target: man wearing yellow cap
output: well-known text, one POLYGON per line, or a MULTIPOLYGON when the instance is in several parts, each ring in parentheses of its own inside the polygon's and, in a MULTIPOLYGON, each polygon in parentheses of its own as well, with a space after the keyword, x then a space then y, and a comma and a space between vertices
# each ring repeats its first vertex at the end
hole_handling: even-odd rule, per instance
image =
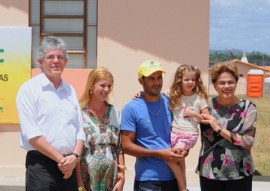
POLYGON ((125 153, 137 157, 135 167, 135 174, 134 191, 144 190, 153 191, 176 191, 178 190, 176 181, 173 174, 167 164, 167 162, 178 162, 187 155, 187 151, 181 151, 180 155, 174 153, 171 148, 170 138, 170 134, 172 118, 172 114, 168 106, 169 105, 168 100, 163 94, 160 94, 162 88, 163 82, 162 74, 165 73, 160 63, 154 60, 148 60, 140 65, 138 69, 138 79, 144 90, 139 98, 131 101, 123 108, 122 113, 121 125, 122 135, 122 146, 125 153))

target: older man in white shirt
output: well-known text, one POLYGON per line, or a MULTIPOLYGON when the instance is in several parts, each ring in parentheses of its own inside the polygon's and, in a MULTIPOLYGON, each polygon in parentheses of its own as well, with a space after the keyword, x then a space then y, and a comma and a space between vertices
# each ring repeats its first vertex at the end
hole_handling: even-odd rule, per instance
POLYGON ((85 135, 83 130, 81 112, 76 93, 73 87, 62 80, 61 75, 68 61, 67 54, 67 48, 65 42, 59 38, 50 36, 44 37, 39 50, 39 55, 37 60, 42 69, 42 73, 24 83, 20 88, 16 100, 21 129, 21 147, 27 150, 26 163, 26 190, 51 191, 70 190, 68 191, 78 190, 75 172, 74 169, 81 153, 85 139, 85 135))

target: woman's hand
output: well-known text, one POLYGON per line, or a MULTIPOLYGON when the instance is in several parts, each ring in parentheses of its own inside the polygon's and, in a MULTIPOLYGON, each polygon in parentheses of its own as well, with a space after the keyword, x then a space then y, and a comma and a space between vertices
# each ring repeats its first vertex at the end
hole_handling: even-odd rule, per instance
POLYGON ((201 114, 202 118, 203 116, 203 120, 201 120, 201 122, 206 124, 210 124, 210 125, 215 132, 217 132, 219 130, 220 126, 217 121, 212 115, 208 114, 201 114))
POLYGON ((118 173, 118 181, 115 186, 114 185, 113 191, 123 191, 123 189, 125 181, 125 177, 124 173, 118 173))

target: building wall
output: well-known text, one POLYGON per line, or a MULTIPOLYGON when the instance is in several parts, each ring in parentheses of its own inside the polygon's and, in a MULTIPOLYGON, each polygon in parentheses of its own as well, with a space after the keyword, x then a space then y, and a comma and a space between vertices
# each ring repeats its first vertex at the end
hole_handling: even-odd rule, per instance
MULTIPOLYGON (((19 147, 19 126, 17 125, 4 124, 0 124, 0 149, 2 153, 0 159, 0 176, 23 176, 25 170, 24 166, 25 158, 25 151, 19 147)), ((1 23, 0 27, 28 27, 28 0, 1 0, 0 7, 0 23, 1 23)))
POLYGON ((1 0, 0 5, 0 23, 1 23, 0 27, 24 27, 28 26, 28 11, 29 7, 28 4, 28 0, 1 0))
MULTIPOLYGON (((115 78, 114 93, 110 100, 120 109, 139 91, 142 89, 137 80, 137 69, 140 63, 151 58, 154 58, 163 64, 165 70, 163 90, 169 87, 177 67, 181 64, 192 64, 198 66, 201 70, 206 86, 208 81, 209 31, 209 25, 210 1, 186 1, 172 0, 169 2, 162 0, 139 0, 135 1, 117 0, 111 1, 103 0, 99 0, 98 5, 98 45, 97 56, 98 66, 103 66, 109 68, 112 72, 115 78)), ((186 163, 188 182, 198 181, 198 176, 193 172, 196 166, 200 144, 198 140, 196 147, 191 150, 186 163)), ((134 158, 126 155, 127 167, 128 167, 127 176, 134 176, 133 168, 134 158)))
MULTIPOLYGON (((114 104, 121 110, 126 103, 131 100, 134 94, 142 89, 137 80, 137 68, 140 63, 151 58, 155 59, 162 63, 167 72, 164 76, 164 89, 168 88, 172 80, 176 68, 181 64, 192 64, 197 66, 201 69, 205 83, 208 82, 209 19, 210 0, 202 1, 186 1, 172 0, 169 2, 162 0, 150 0, 146 1, 142 0, 133 1, 117 0, 112 1, 102 0, 98 0, 98 24, 97 55, 97 66, 101 66, 109 68, 112 72, 115 78, 115 86, 110 100, 114 104)), ((24 176, 25 151, 19 147, 19 125, 14 125, 0 124, 0 148, 2 152, 0 159, 0 176, 24 176)), ((0 6, 0 19, 1 25, 10 26, 28 26, 28 0, 2 0, 0 6)), ((74 85, 77 91, 78 95, 81 95, 89 70, 78 70, 74 69, 71 76, 68 69, 64 74, 64 79, 74 85)), ((187 169, 193 172, 195 167, 198 154, 198 148, 188 156, 196 160, 188 160, 187 169)), ((32 74, 34 75, 39 71, 35 69, 32 74)))
POLYGON ((186 1, 172 0, 169 2, 162 0, 141 0, 133 1, 117 0, 113 1, 99 0, 98 5, 98 50, 97 54, 98 66, 104 66, 110 68, 116 79, 112 101, 121 108, 132 98, 135 93, 142 89, 137 80, 137 68, 139 64, 148 59, 153 58, 161 62, 167 72, 164 76, 164 89, 169 87, 175 71, 180 64, 192 64, 198 66, 201 70, 204 76, 205 81, 208 82, 209 30, 209 15, 210 1, 186 1))

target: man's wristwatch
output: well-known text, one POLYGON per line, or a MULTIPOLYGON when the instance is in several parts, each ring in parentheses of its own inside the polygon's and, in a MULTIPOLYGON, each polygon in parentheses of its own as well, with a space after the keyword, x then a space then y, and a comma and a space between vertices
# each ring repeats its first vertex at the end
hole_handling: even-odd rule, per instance
POLYGON ((79 160, 80 160, 80 156, 76 153, 72 153, 72 155, 73 155, 79 160))
POLYGON ((84 186, 79 186, 78 189, 78 191, 83 191, 85 189, 84 186))

